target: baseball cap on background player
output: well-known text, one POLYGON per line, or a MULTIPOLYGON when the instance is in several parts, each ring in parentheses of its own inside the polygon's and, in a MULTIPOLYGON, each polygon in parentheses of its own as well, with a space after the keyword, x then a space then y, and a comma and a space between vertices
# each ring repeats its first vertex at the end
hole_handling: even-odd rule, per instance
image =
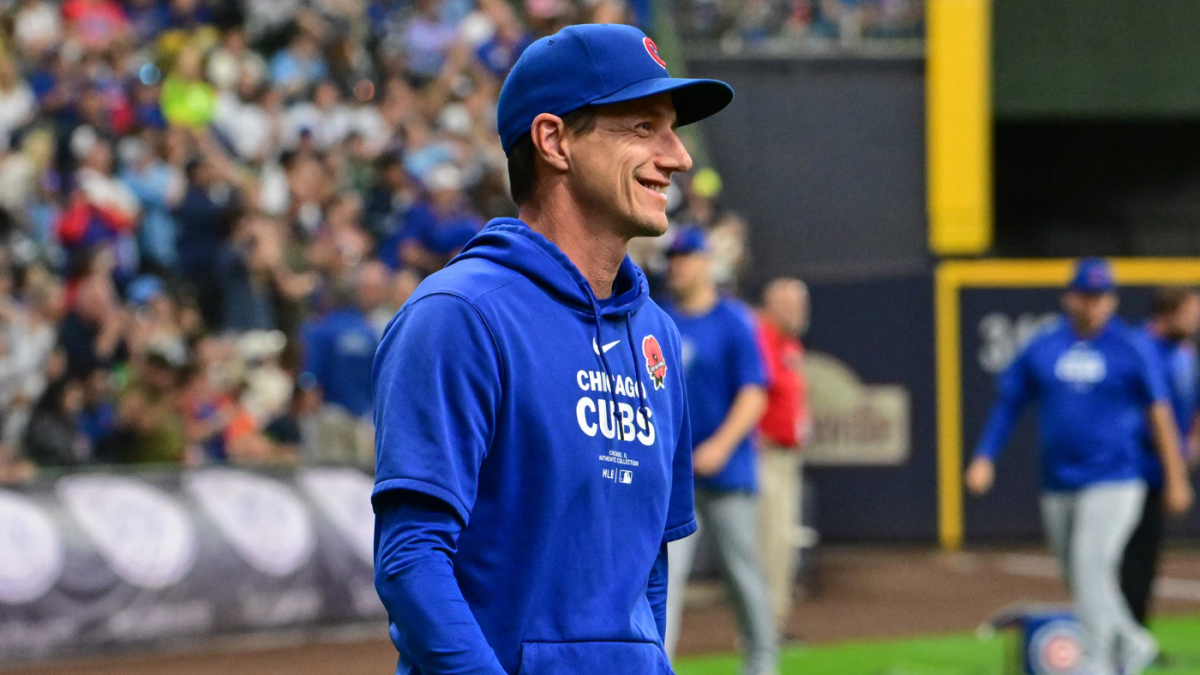
POLYGON ((1101 258, 1081 258, 1076 264, 1074 275, 1068 286, 1068 290, 1085 294, 1100 294, 1112 292, 1117 288, 1111 267, 1108 261, 1101 258))
POLYGON ((668 258, 683 255, 688 255, 707 252, 708 248, 705 232, 699 227, 692 225, 685 225, 680 227, 664 253, 668 258))
POLYGON ((719 112, 731 102, 734 92, 728 84, 717 80, 672 78, 653 41, 635 27, 611 24, 571 25, 553 35, 539 39, 523 52, 506 79, 498 100, 497 124, 504 151, 508 153, 520 139, 530 132, 533 120, 542 112, 561 116, 586 106, 618 103, 666 93, 671 93, 677 116, 677 127, 692 123, 719 112))

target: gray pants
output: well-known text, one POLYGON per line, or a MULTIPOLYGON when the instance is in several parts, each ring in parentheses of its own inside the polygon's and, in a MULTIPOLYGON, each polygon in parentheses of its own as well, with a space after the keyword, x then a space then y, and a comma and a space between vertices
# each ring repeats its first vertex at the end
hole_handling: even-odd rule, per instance
POLYGON ((1072 596, 1076 613, 1084 629, 1084 656, 1088 674, 1111 675, 1119 670, 1116 656, 1119 649, 1124 661, 1157 649, 1152 637, 1134 620, 1119 588, 1119 569, 1123 551, 1140 518, 1146 487, 1141 480, 1098 484, 1073 492, 1048 492, 1043 494, 1041 504, 1044 523, 1050 548, 1061 564, 1063 577, 1072 596))
POLYGON ((758 535, 759 517, 757 496, 745 493, 721 493, 697 490, 695 496, 697 521, 701 532, 668 544, 669 566, 666 643, 667 654, 673 658, 679 635, 686 583, 690 573, 696 548, 702 531, 713 537, 725 576, 728 591, 739 625, 746 652, 743 673, 747 675, 773 675, 777 668, 777 642, 771 604, 764 575, 758 557, 758 535))

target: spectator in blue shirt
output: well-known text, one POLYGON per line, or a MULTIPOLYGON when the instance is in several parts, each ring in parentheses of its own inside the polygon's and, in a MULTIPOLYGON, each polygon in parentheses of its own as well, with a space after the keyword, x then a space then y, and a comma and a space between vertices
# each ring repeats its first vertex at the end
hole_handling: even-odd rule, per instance
POLYGON ((372 419, 372 364, 380 337, 370 320, 370 312, 385 301, 386 288, 371 282, 376 275, 362 274, 360 270, 335 284, 333 291, 336 309, 312 323, 304 332, 305 369, 315 380, 323 397, 323 403, 318 413, 318 444, 320 459, 357 462, 366 465, 374 462, 374 432, 372 419))
POLYGON ((496 24, 495 35, 477 48, 476 55, 480 63, 499 80, 503 80, 524 51, 533 41, 532 37, 516 17, 512 7, 507 2, 481 2, 481 7, 496 24))
POLYGON ((158 138, 153 132, 146 132, 142 138, 130 137, 121 141, 118 150, 125 168, 120 175, 121 180, 138 199, 142 207, 143 219, 137 234, 139 250, 143 264, 152 264, 157 271, 172 270, 178 259, 177 246, 178 226, 170 211, 183 199, 186 182, 181 172, 161 158, 144 138, 153 142, 158 138))
MULTIPOLYGON (((1152 345, 1152 352, 1164 374, 1172 411, 1182 437, 1188 440, 1187 446, 1192 460, 1196 459, 1197 369, 1197 355, 1193 340, 1200 329, 1200 294, 1190 288, 1166 288, 1158 290, 1153 301, 1152 316, 1144 329, 1152 345)), ((1147 625, 1149 602, 1160 556, 1165 520, 1163 506, 1163 466, 1158 457, 1153 439, 1147 431, 1142 438, 1141 467, 1147 490, 1140 521, 1126 547, 1121 569, 1121 588, 1135 619, 1143 626, 1147 625)))
MULTIPOLYGON (((712 273, 711 261, 702 229, 689 226, 679 232, 667 252, 669 259, 668 283, 673 301, 664 307, 676 324, 682 337, 682 358, 694 446, 695 506, 699 528, 714 537, 740 621, 746 660, 743 673, 754 675, 777 672, 777 641, 773 611, 758 553, 758 505, 754 432, 766 407, 765 377, 751 311, 739 301, 721 296, 712 273)), ((678 638, 684 591, 698 540, 694 537, 671 542, 666 645, 671 654, 678 638)))
POLYGON ((381 245, 380 258, 394 269, 404 266, 427 275, 440 269, 483 227, 483 221, 470 206, 463 193, 462 171, 448 162, 433 169, 424 181, 429 197, 410 208, 405 215, 402 227, 381 245))
POLYGON ((1135 621, 1118 585, 1121 554, 1139 519, 1146 491, 1140 459, 1142 430, 1148 424, 1165 471, 1164 506, 1176 515, 1190 508, 1193 496, 1179 450, 1178 432, 1168 400, 1165 382, 1145 335, 1114 317, 1118 301, 1112 273, 1107 261, 1093 258, 1081 260, 1063 300, 1067 316, 1033 339, 999 379, 999 395, 965 478, 969 490, 978 495, 988 492, 994 480, 994 463, 1028 402, 1037 402, 1043 481, 1042 512, 1049 545, 1059 559, 1083 629, 1085 671, 1093 675, 1138 674, 1157 658, 1158 646, 1153 637, 1135 621), (1120 644, 1120 664, 1114 661, 1120 644))
POLYGON ((290 93, 300 92, 311 84, 327 77, 329 71, 327 62, 321 53, 320 44, 313 36, 304 31, 299 31, 285 49, 279 51, 270 61, 269 70, 272 83, 290 93))

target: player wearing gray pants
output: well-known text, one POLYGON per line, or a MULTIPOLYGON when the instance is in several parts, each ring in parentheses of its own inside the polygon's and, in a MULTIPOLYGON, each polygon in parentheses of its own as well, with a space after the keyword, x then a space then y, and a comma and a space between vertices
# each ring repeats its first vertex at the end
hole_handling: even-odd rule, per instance
POLYGON ((1139 520, 1146 490, 1144 482, 1137 480, 1094 484, 1074 492, 1045 492, 1041 500, 1042 513, 1049 547, 1061 564, 1063 577, 1073 597, 1077 616, 1085 630, 1084 653, 1088 673, 1096 675, 1113 675, 1113 654, 1119 654, 1123 673, 1138 673, 1156 657, 1158 649, 1155 640, 1133 617, 1119 587, 1119 568, 1125 546, 1139 520))
POLYGON ((1058 558, 1084 628, 1083 645, 1088 675, 1137 675, 1156 658, 1157 646, 1137 625, 1119 590, 1119 563, 1124 548, 1139 519, 1146 489, 1142 469, 1143 443, 1148 437, 1164 468, 1164 510, 1175 515, 1188 512, 1194 497, 1182 458, 1179 435, 1162 370, 1155 359, 1148 337, 1114 316, 1118 303, 1113 272, 1108 262, 1095 258, 1081 260, 1062 300, 1066 317, 1048 326, 1025 345, 999 379, 997 399, 964 478, 967 488, 978 497, 987 493, 995 482, 995 461, 1019 421, 1024 406, 1037 404, 1043 491, 1042 508, 1050 546, 1058 558))
POLYGON ((744 492, 719 492, 697 489, 695 493, 695 508, 699 529, 698 534, 668 543, 668 580, 666 646, 667 653, 672 658, 678 640, 686 585, 700 537, 706 532, 713 537, 727 583, 727 588, 742 634, 747 641, 743 672, 747 675, 768 675, 776 672, 777 645, 771 604, 764 575, 758 557, 757 531, 759 520, 757 495, 744 492))

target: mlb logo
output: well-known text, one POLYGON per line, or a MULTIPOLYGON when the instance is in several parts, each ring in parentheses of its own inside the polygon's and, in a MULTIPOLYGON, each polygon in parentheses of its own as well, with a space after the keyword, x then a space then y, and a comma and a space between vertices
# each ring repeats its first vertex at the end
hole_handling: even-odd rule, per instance
POLYGON ((632 480, 632 471, 628 470, 619 470, 618 475, 618 482, 624 484, 631 484, 632 480))

